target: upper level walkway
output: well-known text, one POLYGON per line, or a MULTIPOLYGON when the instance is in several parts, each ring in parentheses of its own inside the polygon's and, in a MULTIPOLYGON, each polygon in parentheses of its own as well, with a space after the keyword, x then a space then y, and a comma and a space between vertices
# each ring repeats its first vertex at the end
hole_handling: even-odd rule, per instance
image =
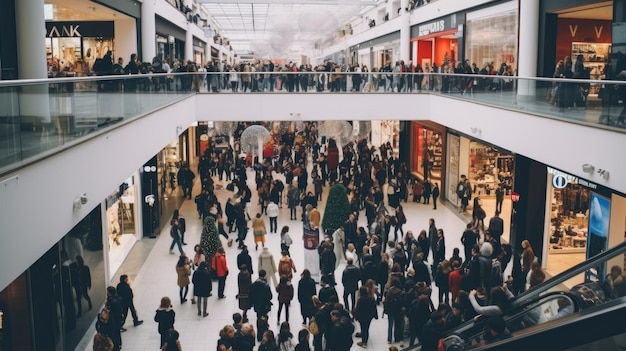
MULTIPOLYGON (((143 75, 64 80, 0 82, 0 120, 1 163, 0 168, 0 222, 5 233, 11 233, 13 246, 30 246, 29 253, 2 249, 0 262, 5 268, 0 273, 0 285, 9 283, 50 247, 124 180, 196 121, 323 120, 429 120, 448 127, 454 133, 468 136, 538 161, 626 194, 626 163, 622 162, 626 138, 622 129, 597 123, 600 110, 590 106, 585 110, 566 109, 562 112, 547 103, 537 83, 534 96, 519 95, 520 83, 491 92, 470 89, 467 93, 432 91, 398 93, 388 91, 351 93, 347 81, 345 92, 328 92, 326 84, 324 92, 288 93, 208 93, 199 83, 200 93, 193 92, 194 80, 178 74, 168 83, 167 76, 144 76, 143 75), (609 178, 583 173, 581 164, 590 163, 609 172, 609 178), (92 201, 78 210, 71 210, 75 197, 86 192, 92 201), (38 221, 21 221, 26 213, 38 221), (542 113, 529 113, 539 109, 542 113)), ((621 106, 609 106, 610 118, 617 120, 621 106)), ((433 76, 434 82, 445 77, 433 76)))

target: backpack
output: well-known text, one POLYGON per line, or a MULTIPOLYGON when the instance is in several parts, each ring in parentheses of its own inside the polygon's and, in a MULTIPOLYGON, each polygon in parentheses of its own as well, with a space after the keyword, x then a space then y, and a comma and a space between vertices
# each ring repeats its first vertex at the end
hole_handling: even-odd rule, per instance
POLYGON ((384 301, 384 312, 389 315, 397 315, 402 312, 403 301, 401 293, 390 292, 386 297, 384 301))
POLYGON ((459 182, 459 184, 457 186, 456 192, 458 197, 463 197, 464 191, 465 189, 464 184, 463 182, 459 182))
POLYGON ((285 260, 281 259, 279 265, 279 270, 278 268, 279 275, 285 275, 289 276, 291 272, 291 268, 292 266, 290 260, 285 260))

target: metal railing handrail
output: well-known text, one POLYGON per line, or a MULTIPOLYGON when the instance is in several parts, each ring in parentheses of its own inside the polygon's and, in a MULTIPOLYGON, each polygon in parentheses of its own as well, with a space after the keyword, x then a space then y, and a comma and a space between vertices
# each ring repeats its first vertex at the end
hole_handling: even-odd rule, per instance
POLYGON ((290 71, 282 72, 265 72, 261 71, 251 72, 180 72, 160 73, 132 74, 74 77, 64 77, 32 79, 0 80, 0 87, 24 86, 46 84, 71 83, 98 81, 112 81, 134 79, 140 79, 157 77, 198 75, 204 77, 212 75, 228 75, 235 74, 240 77, 254 75, 269 75, 275 77, 289 75, 317 75, 321 74, 330 75, 343 75, 350 76, 359 75, 371 77, 375 75, 408 76, 416 77, 417 76, 448 77, 480 79, 509 79, 517 81, 521 81, 526 80, 531 81, 555 83, 596 84, 603 84, 626 85, 626 80, 609 80, 541 77, 527 77, 508 75, 488 75, 460 73, 418 72, 387 72, 389 71, 369 72, 302 71, 294 72, 290 71))

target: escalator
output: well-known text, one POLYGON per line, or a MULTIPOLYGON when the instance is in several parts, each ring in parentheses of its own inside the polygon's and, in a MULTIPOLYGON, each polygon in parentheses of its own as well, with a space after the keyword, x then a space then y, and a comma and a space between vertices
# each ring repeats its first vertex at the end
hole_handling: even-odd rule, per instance
MULTIPOLYGON (((540 350, 626 350, 626 299, 624 291, 609 285, 606 281, 606 277, 614 266, 623 269, 626 262, 626 241, 577 265, 514 298, 511 308, 502 316, 512 337, 494 343, 484 344, 483 337, 485 332, 484 321, 469 321, 444 333, 445 351, 470 350, 529 350, 534 347, 540 350), (589 348, 580 348, 585 344, 589 348)), ((403 350, 407 351, 420 350, 420 345, 403 350)))

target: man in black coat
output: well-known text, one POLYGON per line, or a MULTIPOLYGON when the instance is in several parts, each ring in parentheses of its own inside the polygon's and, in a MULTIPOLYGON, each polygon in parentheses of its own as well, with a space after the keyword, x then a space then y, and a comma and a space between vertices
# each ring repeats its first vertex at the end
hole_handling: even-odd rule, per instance
MULTIPOLYGON (((429 226, 428 235, 431 245, 431 250, 433 258, 434 262, 436 258, 437 244, 438 240, 437 229, 435 225, 435 221, 432 217, 429 220, 429 226)), ((427 259, 427 257, 424 258, 427 259)))
POLYGON ((344 288, 343 297, 344 304, 344 308, 349 311, 355 308, 356 296, 356 292, 358 289, 358 283, 360 279, 361 275, 360 269, 353 264, 353 259, 348 257, 347 261, 347 265, 344 270, 342 276, 342 283, 344 288), (351 305, 348 304, 348 297, 350 297, 351 305))
POLYGON ((121 331, 126 329, 122 329, 122 322, 124 318, 123 309, 123 305, 122 298, 118 295, 115 287, 109 286, 107 289, 107 297, 106 304, 109 310, 109 321, 111 324, 111 333, 110 337, 113 343, 113 350, 117 351, 121 349, 122 345, 121 331))
POLYGON ((235 335, 232 346, 233 350, 242 351, 253 351, 255 344, 255 332, 253 327, 250 323, 246 323, 241 326, 241 328, 235 335))
POLYGON ((496 210, 495 215, 495 216, 490 219, 489 223, 488 230, 492 238, 496 240, 499 245, 500 241, 500 238, 503 233, 504 225, 503 219, 499 216, 500 212, 496 210))
POLYGON ((128 282, 129 280, 127 274, 120 275, 120 282, 117 286, 117 294, 121 297, 122 301, 123 318, 121 325, 122 327, 125 323, 128 313, 129 309, 133 318, 133 322, 134 326, 142 325, 143 321, 138 318, 136 310, 134 304, 133 300, 134 296, 132 289, 128 282))
POLYGON ((262 269, 259 272, 259 278, 251 285, 250 290, 250 295, 251 303, 257 315, 257 319, 262 316, 267 316, 271 309, 272 304, 271 300, 273 296, 271 289, 268 284, 266 280, 266 271, 262 269))
POLYGON ((353 343, 353 339, 352 335, 355 329, 349 318, 342 314, 342 312, 338 310, 333 310, 330 315, 332 324, 326 335, 327 343, 331 351, 349 351, 353 343))
POLYGON ((320 278, 320 282, 321 288, 319 292, 319 299, 322 303, 326 303, 329 302, 331 296, 338 296, 336 291, 334 287, 330 285, 329 284, 327 276, 323 276, 320 278))
POLYGON ((437 351, 438 347, 438 342, 445 328, 445 316, 441 311, 436 311, 431 314, 430 320, 424 325, 420 341, 422 345, 421 351, 437 351))

